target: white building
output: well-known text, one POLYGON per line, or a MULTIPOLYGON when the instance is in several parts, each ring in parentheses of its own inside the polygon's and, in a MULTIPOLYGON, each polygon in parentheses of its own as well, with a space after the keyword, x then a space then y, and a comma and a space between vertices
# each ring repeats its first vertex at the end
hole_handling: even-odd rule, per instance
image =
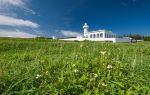
POLYGON ((87 23, 85 23, 83 27, 84 31, 84 35, 83 36, 79 36, 76 38, 62 39, 60 40, 72 41, 76 41, 74 40, 81 41, 87 40, 92 41, 109 41, 114 43, 123 42, 131 42, 131 39, 127 37, 121 38, 116 38, 116 36, 112 31, 104 30, 100 30, 89 32, 88 28, 89 30, 89 27, 87 23))
POLYGON ((95 38, 93 39, 98 38, 115 38, 115 34, 111 31, 103 30, 99 30, 90 32, 88 31, 89 27, 86 22, 84 26, 83 25, 84 33, 84 38, 95 38))

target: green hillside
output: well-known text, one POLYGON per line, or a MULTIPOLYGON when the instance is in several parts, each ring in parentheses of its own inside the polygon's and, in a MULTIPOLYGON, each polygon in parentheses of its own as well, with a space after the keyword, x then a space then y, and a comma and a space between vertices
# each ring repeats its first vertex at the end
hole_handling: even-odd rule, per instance
POLYGON ((67 42, 55 40, 47 39, 23 39, 1 38, 0 41, 0 94, 5 95, 57 95, 57 94, 62 95, 71 94, 80 95, 78 94, 87 95, 92 95, 90 94, 99 95, 150 95, 150 42, 132 43, 115 44, 111 43, 93 42, 67 42))

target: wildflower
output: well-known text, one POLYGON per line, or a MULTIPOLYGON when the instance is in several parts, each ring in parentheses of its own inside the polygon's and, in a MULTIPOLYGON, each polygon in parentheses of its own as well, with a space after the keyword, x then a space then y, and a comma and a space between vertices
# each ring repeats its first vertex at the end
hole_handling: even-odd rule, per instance
POLYGON ((107 84, 103 82, 102 85, 103 86, 105 86, 106 88, 107 84))
POLYGON ((107 54, 106 53, 106 51, 101 51, 100 53, 103 55, 107 54))
POLYGON ((37 74, 36 77, 36 79, 38 79, 42 76, 38 74, 37 74))
POLYGON ((99 76, 96 74, 94 74, 94 77, 97 78, 99 76))
POLYGON ((75 67, 77 65, 73 64, 72 67, 75 67))
POLYGON ((116 63, 121 63, 121 61, 116 61, 116 63))
POLYGON ((74 69, 74 72, 77 73, 79 71, 76 69, 74 69))
POLYGON ((48 74, 48 71, 46 71, 46 74, 48 74))
POLYGON ((80 45, 80 48, 84 47, 82 46, 84 45, 80 45))
POLYGON ((108 54, 109 55, 111 55, 110 51, 108 54))
POLYGON ((107 68, 108 69, 112 69, 113 68, 112 65, 108 65, 107 68))
POLYGON ((78 57, 78 55, 75 56, 78 57))

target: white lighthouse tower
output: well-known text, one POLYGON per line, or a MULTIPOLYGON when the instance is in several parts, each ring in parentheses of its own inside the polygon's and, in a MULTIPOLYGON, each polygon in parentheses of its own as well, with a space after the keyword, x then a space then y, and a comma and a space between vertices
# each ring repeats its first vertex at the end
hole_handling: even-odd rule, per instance
POLYGON ((88 35, 88 31, 89 27, 86 22, 83 27, 84 31, 84 37, 87 37, 88 35))

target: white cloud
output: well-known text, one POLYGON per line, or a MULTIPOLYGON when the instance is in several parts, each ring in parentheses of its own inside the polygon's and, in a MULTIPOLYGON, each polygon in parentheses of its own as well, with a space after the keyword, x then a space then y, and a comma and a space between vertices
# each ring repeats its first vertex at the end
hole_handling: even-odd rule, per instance
POLYGON ((29 20, 18 19, 13 17, 6 16, 0 15, 0 25, 14 26, 22 26, 34 28, 38 28, 40 26, 38 24, 33 22, 29 20))
POLYGON ((14 31, 10 30, 0 30, 0 37, 7 37, 20 38, 34 38, 38 36, 34 35, 24 32, 18 30, 14 31))
POLYGON ((21 19, 23 18, 18 18, 18 15, 16 11, 23 11, 24 15, 26 14, 26 15, 30 13, 31 14, 35 15, 36 13, 36 12, 29 8, 28 4, 29 4, 31 0, 0 0, 0 27, 3 29, 0 29, 0 37, 14 37, 25 38, 29 38, 36 37, 36 35, 34 35, 27 33, 27 31, 25 31, 25 27, 27 27, 27 29, 26 30, 29 28, 38 28, 40 25, 36 23, 31 21, 32 20, 21 19), (24 27, 24 29, 21 28, 20 32, 19 30, 8 30, 11 28, 13 28, 11 27, 18 29, 16 28, 24 27), (3 26, 9 26, 8 29, 3 28, 3 26))
POLYGON ((66 30, 62 30, 60 31, 63 36, 70 37, 74 37, 81 36, 81 33, 70 31, 66 30))
POLYGON ((0 0, 0 3, 1 7, 8 7, 10 5, 16 6, 20 7, 25 6, 24 0, 0 0))
MULTIPOLYGON (((34 15, 36 14, 36 12, 29 8, 27 4, 28 2, 29 4, 29 0, 0 0, 0 11, 4 11, 8 10, 6 11, 12 12, 12 9, 16 7, 18 7, 26 12, 30 13, 34 15)), ((5 13, 6 13, 7 12, 5 12, 5 13)))

